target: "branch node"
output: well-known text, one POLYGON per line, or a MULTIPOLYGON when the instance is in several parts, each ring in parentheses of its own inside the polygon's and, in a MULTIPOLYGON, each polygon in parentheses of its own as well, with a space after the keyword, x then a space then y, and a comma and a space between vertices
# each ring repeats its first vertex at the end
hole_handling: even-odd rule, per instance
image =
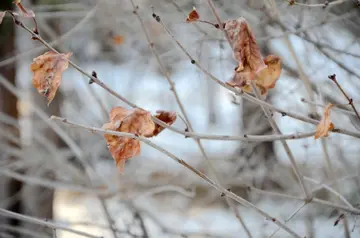
MULTIPOLYGON (((97 78, 97 73, 94 71, 92 71, 92 77, 97 78)), ((93 84, 95 82, 93 78, 90 78, 89 83, 89 84, 93 84)))

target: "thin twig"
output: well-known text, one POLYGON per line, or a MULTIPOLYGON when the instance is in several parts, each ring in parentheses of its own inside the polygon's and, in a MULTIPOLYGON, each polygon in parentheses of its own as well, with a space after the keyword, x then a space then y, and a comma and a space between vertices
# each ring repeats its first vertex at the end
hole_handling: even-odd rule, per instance
MULTIPOLYGON (((283 144, 284 149, 287 154, 289 158, 295 173, 297 177, 301 187, 307 199, 311 199, 311 193, 309 193, 308 189, 303 180, 302 174, 300 171, 296 162, 296 160, 289 147, 285 140, 281 140, 282 146, 283 144)), ((271 126, 275 132, 281 135, 282 134, 278 126, 273 118, 272 119, 271 113, 269 109, 262 106, 262 108, 271 126)), ((252 89, 255 94, 257 98, 261 100, 261 97, 259 92, 253 81, 251 81, 251 83, 252 89)))
POLYGON ((104 238, 101 236, 97 236, 84 232, 72 229, 67 227, 63 225, 54 223, 55 222, 46 221, 36 218, 24 215, 10 211, 6 210, 7 209, 0 208, 0 215, 2 215, 6 217, 10 217, 23 221, 31 223, 40 225, 51 228, 67 231, 76 234, 86 237, 93 238, 104 238))
MULTIPOLYGON (((298 167, 295 159, 286 141, 282 140, 281 141, 281 142, 289 158, 295 173, 297 177, 303 191, 307 198, 311 199, 311 195, 308 190, 305 184, 304 183, 301 173, 298 167)), ((272 117, 271 113, 269 109, 264 107, 265 106, 261 106, 261 107, 265 114, 270 124, 273 129, 277 134, 281 134, 281 132, 275 121, 272 117)), ((221 28, 228 42, 230 47, 232 48, 232 43, 228 35, 225 31, 221 23, 221 22, 220 18, 212 2, 212 0, 208 0, 208 3, 212 10, 218 22, 221 26, 221 28)), ((257 99, 263 101, 254 83, 255 82, 251 82, 251 85, 257 99)))
MULTIPOLYGON (((161 22, 159 17, 159 22, 182 50, 201 71, 208 76, 217 83, 226 88, 237 95, 240 95, 244 98, 257 104, 262 105, 272 110, 280 113, 284 116, 288 116, 302 121, 316 125, 320 122, 319 121, 293 112, 286 111, 275 106, 267 103, 252 96, 248 94, 238 90, 224 83, 218 79, 206 70, 199 64, 197 63, 180 43, 172 34, 168 28, 161 22)), ((92 76, 80 67, 71 61, 68 63, 73 66, 77 70, 81 73, 89 78, 91 82, 95 83, 102 88, 107 91, 112 95, 124 102, 130 106, 136 108, 140 108, 136 106, 136 105, 120 95, 110 88, 105 84, 97 77, 92 76)), ((54 48, 25 25, 18 21, 17 24, 39 40, 43 44, 51 50, 58 53, 54 48)), ((349 131, 344 129, 337 128, 332 132, 348 135, 356 138, 360 138, 360 133, 356 132, 349 131)), ((152 117, 152 120, 156 123, 166 128, 170 128, 167 124, 160 120, 155 117, 152 117)))
POLYGON ((111 216, 107 206, 106 203, 105 199, 99 196, 100 204, 105 214, 105 216, 107 220, 109 227, 113 235, 113 238, 118 238, 118 236, 116 230, 117 229, 114 221, 111 216))
MULTIPOLYGON (((304 203, 289 216, 285 221, 285 223, 286 223, 292 219, 307 203, 306 202, 304 203)), ((273 234, 268 237, 271 238, 281 229, 277 228, 277 229, 272 233, 273 234)))
POLYGON ((359 120, 360 120, 360 116, 358 112, 353 103, 353 99, 349 97, 341 86, 338 82, 335 74, 331 75, 329 75, 328 78, 332 80, 340 90, 347 100, 348 100, 349 106, 350 104, 353 109, 355 113, 359 120))
MULTIPOLYGON (((144 137, 129 133, 113 131, 114 130, 107 130, 95 127, 88 126, 75 123, 70 121, 65 118, 58 117, 53 115, 51 118, 53 120, 60 121, 69 125, 85 129, 91 131, 92 133, 97 132, 103 134, 107 134, 117 136, 126 137, 138 140, 146 144, 163 153, 178 163, 190 170, 216 189, 236 201, 246 206, 254 209, 261 214, 261 210, 252 204, 247 201, 243 203, 244 199, 231 192, 227 190, 222 188, 201 172, 191 166, 184 161, 165 149, 155 144, 148 139, 144 137)), ((250 191, 252 190, 273 196, 276 196, 291 199, 295 199, 300 200, 305 202, 313 202, 336 208, 352 213, 356 214, 360 214, 360 210, 355 208, 351 208, 347 206, 338 205, 324 200, 314 198, 310 201, 308 199, 279 193, 265 191, 248 186, 247 187, 250 191)))
MULTIPOLYGON (((221 86, 227 89, 232 92, 236 95, 241 96, 245 99, 268 108, 272 111, 277 112, 284 116, 288 116, 301 121, 309 123, 314 125, 318 125, 319 121, 299 114, 281 109, 262 100, 256 98, 247 93, 234 88, 227 84, 223 82, 217 78, 201 66, 190 54, 171 32, 164 24, 161 20, 159 16, 155 19, 159 22, 167 33, 179 47, 183 52, 197 68, 211 79, 221 86)), ((351 131, 344 129, 337 128, 332 132, 348 135, 353 137, 360 138, 360 133, 351 131)))
POLYGON ((188 169, 201 178, 211 186, 219 191, 223 196, 227 196, 241 204, 254 210, 268 219, 295 237, 301 238, 294 231, 287 226, 253 204, 231 192, 223 188, 218 184, 205 175, 204 174, 170 152, 152 142, 148 139, 144 137, 133 134, 102 129, 94 127, 91 127, 75 123, 63 118, 52 116, 51 119, 60 121, 67 124, 89 130, 93 132, 99 132, 103 134, 107 134, 112 135, 129 137, 130 138, 136 139, 142 142, 163 153, 176 162, 188 169))
POLYGON ((289 5, 295 5, 310 8, 320 8, 318 7, 325 8, 330 7, 347 2, 349 0, 338 0, 330 2, 326 0, 324 0, 324 3, 320 3, 312 4, 303 3, 293 0, 283 0, 289 3, 289 5))

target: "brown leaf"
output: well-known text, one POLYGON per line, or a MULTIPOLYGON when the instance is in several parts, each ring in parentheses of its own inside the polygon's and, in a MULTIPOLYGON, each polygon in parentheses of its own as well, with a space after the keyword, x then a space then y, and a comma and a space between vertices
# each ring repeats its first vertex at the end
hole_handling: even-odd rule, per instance
POLYGON ((26 8, 22 5, 21 0, 15 0, 14 2, 21 12, 24 17, 29 18, 33 18, 35 17, 35 13, 31 10, 26 9, 26 8))
MULTIPOLYGON (((157 110, 157 115, 155 115, 155 117, 169 125, 169 126, 173 124, 175 121, 177 117, 177 116, 176 112, 158 111, 157 110)), ((154 132, 153 131, 154 136, 158 135, 161 131, 165 129, 165 128, 156 124, 154 132)))
MULTIPOLYGON (((146 137, 150 137, 158 135, 164 128, 158 126, 152 121, 150 112, 140 109, 127 110, 127 109, 120 107, 114 107, 109 114, 110 118, 110 122, 103 125, 104 129, 112 130, 120 132, 124 132, 146 137)), ((124 168, 125 162, 135 156, 139 155, 140 151, 140 143, 138 140, 126 137, 105 134, 104 137, 107 142, 109 150, 121 172, 124 168)), ((159 111, 156 117, 170 125, 176 120, 176 114, 169 112, 159 111)))
POLYGON ((251 79, 253 79, 255 75, 266 67, 263 60, 261 55, 259 46, 257 44, 255 37, 252 32, 247 22, 244 18, 241 17, 237 19, 225 22, 225 29, 224 29, 228 36, 232 45, 233 51, 233 56, 239 63, 236 71, 244 73, 243 71, 248 65, 249 71, 245 73, 246 78, 247 76, 251 79))
POLYGON ((4 16, 5 18, 6 12, 4 12, 0 11, 0 24, 2 23, 4 16))
POLYGON ((124 43, 125 39, 123 36, 119 35, 116 35, 112 37, 112 40, 115 45, 119 45, 124 43))
POLYGON ((64 54, 60 54, 53 52, 46 52, 46 53, 34 59, 32 64, 30 68, 34 75, 33 76, 32 82, 34 86, 38 91, 42 95, 46 97, 48 101, 48 106, 55 96, 57 90, 61 83, 62 74, 68 67, 69 62, 68 61, 72 54, 71 52, 64 54))
POLYGON ((193 9, 188 15, 186 19, 186 22, 194 22, 198 20, 199 20, 200 16, 199 16, 198 12, 197 12, 195 7, 193 7, 193 9))
POLYGON ((334 129, 334 126, 330 118, 330 110, 334 105, 330 103, 330 104, 327 105, 324 110, 324 115, 320 122, 319 123, 316 128, 315 139, 317 139, 321 137, 328 137, 328 132, 334 129))
MULTIPOLYGON (((261 92, 262 96, 268 92, 268 89, 274 88, 276 83, 280 76, 281 72, 281 60, 278 56, 272 55, 268 55, 264 60, 264 62, 267 67, 262 70, 254 76, 254 81, 256 85, 261 92)), ((235 72, 233 79, 227 84, 234 87, 238 87, 245 91, 245 92, 252 93, 252 88, 250 82, 250 78, 243 73, 250 72, 250 66, 246 65, 241 73, 235 72)))

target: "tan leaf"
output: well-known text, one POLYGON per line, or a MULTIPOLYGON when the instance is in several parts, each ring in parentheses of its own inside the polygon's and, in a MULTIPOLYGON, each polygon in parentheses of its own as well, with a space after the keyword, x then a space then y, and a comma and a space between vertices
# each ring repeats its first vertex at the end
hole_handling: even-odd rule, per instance
POLYGON ((115 45, 119 45, 124 43, 125 39, 123 36, 119 35, 116 35, 112 37, 112 40, 115 45))
POLYGON ((42 95, 46 97, 48 101, 48 106, 55 96, 58 88, 60 86, 62 77, 62 73, 68 68, 69 60, 72 54, 71 52, 64 54, 60 54, 53 52, 46 52, 46 53, 34 59, 32 64, 30 68, 33 73, 33 77, 32 82, 34 86, 38 91, 42 95))
POLYGON ((233 56, 238 62, 237 72, 243 72, 247 65, 249 68, 249 74, 247 71, 246 75, 248 75, 250 79, 253 79, 255 75, 266 67, 263 60, 261 55, 259 46, 257 44, 255 37, 252 32, 247 22, 244 18, 241 17, 237 19, 225 22, 225 29, 224 29, 228 36, 232 45, 233 51, 233 56))
POLYGON ((193 9, 188 15, 186 19, 186 22, 194 22, 198 20, 199 20, 200 16, 199 16, 198 12, 197 12, 195 7, 193 7, 193 9))
POLYGON ((0 24, 2 23, 4 16, 5 18, 6 12, 4 12, 0 11, 0 24))
MULTIPOLYGON (((278 56, 272 55, 268 55, 264 60, 264 62, 267 67, 262 70, 254 76, 254 81, 261 93, 263 95, 267 93, 269 89, 274 88, 276 83, 280 76, 281 72, 281 60, 278 56)), ((241 73, 235 72, 232 80, 226 83, 231 86, 240 88, 244 91, 248 93, 252 93, 252 89, 249 76, 244 73, 250 72, 250 66, 246 65, 241 73)))
POLYGON ((29 18, 33 18, 35 17, 35 13, 31 10, 26 9, 23 5, 22 6, 21 0, 15 0, 14 2, 21 12, 23 16, 29 18))
MULTIPOLYGON (((120 107, 114 107, 109 114, 110 118, 110 122, 103 125, 104 129, 112 130, 120 132, 124 132, 146 137, 150 137, 158 135, 164 128, 156 125, 152 120, 150 112, 140 109, 134 109, 130 110, 120 107)), ((104 137, 106 141, 110 152, 120 170, 122 172, 126 161, 139 154, 141 149, 139 140, 126 137, 105 134, 104 137)), ((176 114, 169 112, 159 111, 156 117, 170 125, 176 120, 176 114)))
POLYGON ((330 104, 327 105, 324 110, 324 115, 320 122, 319 123, 316 128, 315 139, 317 139, 321 137, 328 137, 328 132, 334 129, 334 126, 330 118, 330 110, 334 105, 330 103, 330 104))
MULTIPOLYGON (((157 115, 155 115, 155 117, 169 125, 169 126, 173 124, 175 121, 177 117, 177 116, 176 112, 158 111, 157 110, 157 115)), ((155 129, 153 133, 154 136, 158 135, 161 131, 165 129, 165 128, 156 124, 155 127, 155 129)))
POLYGON ((268 55, 264 60, 264 62, 267 67, 259 72, 259 73, 255 78, 256 84, 265 88, 266 89, 274 88, 276 83, 280 76, 282 68, 281 67, 281 58, 275 55, 268 55))

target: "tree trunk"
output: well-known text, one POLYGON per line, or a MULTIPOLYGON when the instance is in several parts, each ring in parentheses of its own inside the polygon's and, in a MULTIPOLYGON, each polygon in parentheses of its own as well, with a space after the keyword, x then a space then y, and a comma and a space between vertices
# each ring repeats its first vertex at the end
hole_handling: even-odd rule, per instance
MULTIPOLYGON (((24 199, 23 204, 23 213, 30 216, 46 219, 53 219, 53 212, 54 190, 40 186, 36 186, 27 184, 24 184, 23 193, 24 199)), ((54 115, 60 115, 60 112, 62 101, 61 93, 60 90, 48 108, 46 99, 38 93, 36 89, 29 83, 27 90, 30 95, 32 103, 41 107, 49 116, 54 115)), ((45 136, 47 141, 49 142, 57 148, 61 148, 65 146, 65 144, 51 128, 41 126, 45 122, 40 121, 36 115, 30 115, 29 120, 31 120, 32 130, 36 130, 36 132, 45 136)), ((56 175, 52 171, 44 169, 39 169, 39 166, 35 166, 29 169, 25 172, 30 176, 43 177, 47 179, 54 179, 56 175)), ((58 20, 51 19, 44 23, 53 30, 57 38, 60 33, 58 20)), ((26 224, 25 227, 32 230, 36 230, 42 232, 53 232, 48 228, 32 224, 26 224)), ((43 31, 39 22, 45 20, 41 19, 38 19, 39 33, 47 41, 55 40, 44 31, 43 31)), ((44 151, 43 145, 37 143, 36 141, 32 140, 31 147, 34 148, 38 148, 38 151, 44 151)), ((31 0, 32 5, 41 4, 52 4, 54 1, 41 1, 31 0)), ((50 154, 43 159, 53 160, 52 155, 50 154)), ((30 59, 38 55, 28 58, 30 59)))
MULTIPOLYGON (((11 18, 5 17, 0 27, 0 52, 1 60, 9 57, 13 54, 15 47, 15 27, 11 18)), ((0 85, 0 110, 11 117, 17 119, 18 117, 17 102, 17 98, 0 85)), ((1 193, 0 198, 1 203, 14 196, 22 189, 22 183, 15 180, 4 177, 0 178, 1 193)), ((6 78, 11 84, 15 85, 16 73, 15 63, 1 67, 0 68, 0 74, 6 78)), ((11 200, 11 202, 7 203, 6 209, 16 212, 21 212, 21 202, 16 198, 11 200)), ((6 10, 10 10, 14 7, 12 1, 8 0, 6 1, 0 1, 0 11, 6 10)), ((0 124, 4 130, 9 130, 15 137, 19 138, 19 132, 17 128, 13 126, 2 124, 0 124)), ((19 221, 15 219, 7 219, 0 217, 0 223, 4 224, 8 223, 10 225, 15 226, 19 225, 19 221)), ((8 146, 14 147, 18 147, 19 145, 7 140, 1 140, 8 144, 8 146)), ((8 158, 13 161, 18 158, 12 157, 8 158)), ((0 150, 1 155, 7 154, 5 152, 1 152, 1 148, 0 150)))

